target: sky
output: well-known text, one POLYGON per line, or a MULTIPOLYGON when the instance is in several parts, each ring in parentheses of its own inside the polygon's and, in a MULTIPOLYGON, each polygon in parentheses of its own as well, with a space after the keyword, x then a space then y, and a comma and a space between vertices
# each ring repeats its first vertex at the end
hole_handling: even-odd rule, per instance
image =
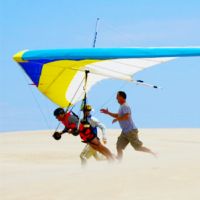
MULTIPOLYGON (((170 0, 166 1, 154 0, 97 0, 51 0, 28 0, 0 0, 0 132, 11 131, 33 130, 48 129, 55 129, 58 123, 52 114, 54 110, 57 106, 51 102, 36 90, 38 89, 33 86, 29 85, 30 81, 17 64, 13 61, 12 56, 19 51, 26 49, 84 48, 85 47, 92 47, 96 18, 100 18, 96 47, 147 47, 156 46, 160 47, 165 46, 200 46, 200 1, 196 0, 185 1, 179 0, 170 0)), ((110 111, 117 112, 119 106, 115 98, 117 90, 124 90, 127 94, 128 98, 127 100, 132 109, 133 114, 133 118, 138 128, 200 128, 200 94, 199 90, 200 82, 200 57, 194 57, 192 58, 180 58, 173 61, 152 67, 136 74, 134 77, 156 85, 162 86, 163 90, 155 90, 116 80, 109 80, 103 81, 94 86, 88 95, 89 102, 94 108, 94 115, 105 124, 107 128, 119 128, 118 124, 112 124, 112 119, 100 113, 99 109, 103 107, 108 107, 110 111)), ((77 113, 79 109, 77 105, 74 109, 77 113)))

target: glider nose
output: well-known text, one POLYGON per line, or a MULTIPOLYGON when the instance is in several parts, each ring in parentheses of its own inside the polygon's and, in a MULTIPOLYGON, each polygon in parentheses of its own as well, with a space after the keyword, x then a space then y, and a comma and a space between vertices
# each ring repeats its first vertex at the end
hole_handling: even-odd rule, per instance
POLYGON ((23 60, 23 54, 28 50, 24 50, 22 51, 21 51, 17 53, 13 56, 13 59, 17 62, 25 62, 27 61, 23 60))

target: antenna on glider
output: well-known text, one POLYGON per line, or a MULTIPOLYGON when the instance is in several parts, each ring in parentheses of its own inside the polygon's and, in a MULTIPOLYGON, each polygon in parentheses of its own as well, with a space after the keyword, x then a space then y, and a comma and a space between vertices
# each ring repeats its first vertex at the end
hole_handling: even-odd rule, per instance
POLYGON ((96 44, 97 37, 98 29, 98 25, 100 18, 97 18, 95 27, 95 31, 93 43, 92 47, 95 48, 96 44))

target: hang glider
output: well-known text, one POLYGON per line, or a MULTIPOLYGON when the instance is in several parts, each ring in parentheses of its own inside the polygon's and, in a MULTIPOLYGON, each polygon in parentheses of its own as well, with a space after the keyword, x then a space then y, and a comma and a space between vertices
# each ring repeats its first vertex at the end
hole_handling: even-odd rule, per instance
POLYGON ((85 71, 89 71, 90 73, 87 84, 87 92, 96 83, 105 79, 112 78, 133 82, 137 82, 133 78, 134 74, 149 67, 170 61, 178 57, 200 56, 200 47, 167 47, 143 48, 137 47, 135 48, 94 48, 72 49, 39 50, 28 50, 22 51, 14 55, 14 59, 21 67, 41 92, 53 102, 62 107, 66 107, 70 104, 73 104, 82 99, 84 94, 83 90, 85 71))

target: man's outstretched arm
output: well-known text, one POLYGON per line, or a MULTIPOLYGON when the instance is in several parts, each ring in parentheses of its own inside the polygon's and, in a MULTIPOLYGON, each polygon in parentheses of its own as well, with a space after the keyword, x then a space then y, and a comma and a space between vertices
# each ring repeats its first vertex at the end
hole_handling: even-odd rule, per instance
POLYGON ((117 118, 118 117, 118 113, 112 113, 108 111, 110 110, 106 109, 101 109, 100 112, 108 115, 114 118, 117 118))
POLYGON ((130 116, 130 115, 131 114, 127 113, 123 115, 119 117, 119 116, 115 118, 112 122, 113 123, 118 122, 116 121, 121 121, 128 120, 130 116))

